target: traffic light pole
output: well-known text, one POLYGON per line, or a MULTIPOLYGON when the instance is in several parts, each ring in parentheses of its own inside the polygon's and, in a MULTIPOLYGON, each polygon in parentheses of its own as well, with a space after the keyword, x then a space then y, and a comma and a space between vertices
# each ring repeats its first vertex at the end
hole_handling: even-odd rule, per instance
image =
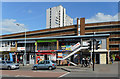
POLYGON ((94 32, 93 35, 93 57, 92 55, 93 59, 93 72, 94 70, 94 32))

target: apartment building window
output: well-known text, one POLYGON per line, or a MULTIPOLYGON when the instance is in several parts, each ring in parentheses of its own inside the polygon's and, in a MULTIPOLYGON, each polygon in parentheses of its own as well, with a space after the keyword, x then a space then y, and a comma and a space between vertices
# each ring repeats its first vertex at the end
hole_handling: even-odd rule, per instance
POLYGON ((51 7, 50 9, 50 16, 51 14, 51 7))
MULTIPOLYGON (((50 20, 50 26, 51 26, 51 18, 50 20)), ((50 27, 50 28, 51 28, 51 27, 50 27)))
POLYGON ((50 23, 51 21, 51 7, 50 9, 50 23))

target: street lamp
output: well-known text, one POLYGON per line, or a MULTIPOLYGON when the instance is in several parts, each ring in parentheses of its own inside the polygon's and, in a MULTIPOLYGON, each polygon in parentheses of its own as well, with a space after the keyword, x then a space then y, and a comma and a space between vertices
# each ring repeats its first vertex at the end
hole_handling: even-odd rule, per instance
MULTIPOLYGON (((26 29, 27 28, 21 26, 23 28, 24 28, 25 32, 25 49, 23 57, 23 66, 26 65, 26 29)), ((21 25, 19 24, 15 24, 18 26, 19 26, 21 25)))
POLYGON ((94 40, 95 42, 94 36, 95 32, 93 32, 93 57, 92 55, 93 59, 92 58, 93 62, 93 72, 94 70, 94 40))

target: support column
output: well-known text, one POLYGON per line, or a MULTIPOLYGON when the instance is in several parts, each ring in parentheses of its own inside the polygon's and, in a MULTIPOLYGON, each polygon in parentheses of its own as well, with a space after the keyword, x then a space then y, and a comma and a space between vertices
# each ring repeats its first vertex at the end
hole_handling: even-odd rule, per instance
POLYGON ((59 50, 59 41, 57 39, 57 50, 59 50))
POLYGON ((31 55, 29 55, 29 64, 31 64, 31 55))
POLYGON ((79 18, 77 18, 77 35, 79 35, 79 31, 80 27, 79 29, 79 24, 78 21, 79 23, 79 18))
POLYGON ((17 52, 17 42, 15 42, 15 48, 17 52))
POLYGON ((36 58, 37 46, 37 40, 35 43, 35 57, 34 61, 35 59, 34 63, 36 64, 36 58))
POLYGON ((110 60, 109 53, 110 53, 109 48, 109 36, 107 39, 107 47, 108 53, 107 51, 108 55, 107 53, 107 60, 109 61, 107 61, 109 65, 110 60))
POLYGON ((37 40, 35 43, 35 53, 37 50, 37 40))
POLYGON ((16 60, 15 62, 17 63, 17 54, 15 55, 16 57, 15 56, 16 60))
MULTIPOLYGON (((57 40, 57 50, 59 50, 59 40, 57 40)), ((60 61, 58 60, 57 59, 57 51, 56 53, 56 60, 59 65, 60 65, 60 61)))
POLYGON ((85 18, 80 18, 80 35, 85 35, 85 18))

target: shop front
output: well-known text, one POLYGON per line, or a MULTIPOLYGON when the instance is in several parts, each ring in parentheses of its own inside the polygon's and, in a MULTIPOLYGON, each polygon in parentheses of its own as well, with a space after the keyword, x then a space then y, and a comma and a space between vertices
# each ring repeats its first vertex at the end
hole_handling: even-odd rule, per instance
POLYGON ((51 60, 56 61, 56 54, 55 50, 43 50, 38 53, 36 53, 36 65, 39 61, 46 60, 51 60))

